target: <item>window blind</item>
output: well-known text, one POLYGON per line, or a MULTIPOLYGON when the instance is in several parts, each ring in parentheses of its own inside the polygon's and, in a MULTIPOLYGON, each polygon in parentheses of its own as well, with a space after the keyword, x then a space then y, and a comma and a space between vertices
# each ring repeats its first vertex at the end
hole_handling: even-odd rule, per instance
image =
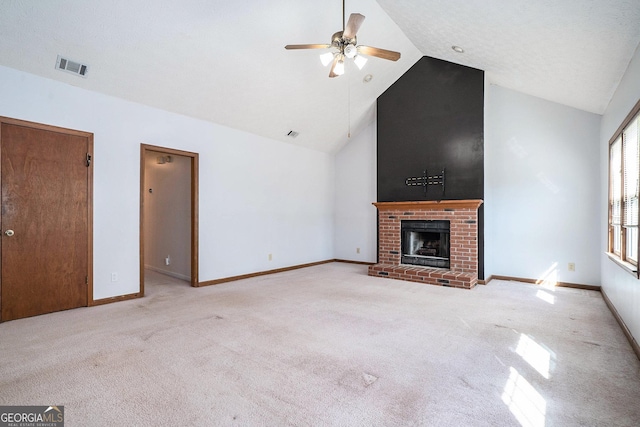
POLYGON ((628 258, 634 261, 638 259, 637 252, 638 248, 637 229, 638 225, 639 203, 640 162, 638 145, 639 141, 638 136, 638 119, 636 118, 623 131, 623 145, 624 163, 623 167, 624 175, 624 222, 626 242, 626 254, 628 258))

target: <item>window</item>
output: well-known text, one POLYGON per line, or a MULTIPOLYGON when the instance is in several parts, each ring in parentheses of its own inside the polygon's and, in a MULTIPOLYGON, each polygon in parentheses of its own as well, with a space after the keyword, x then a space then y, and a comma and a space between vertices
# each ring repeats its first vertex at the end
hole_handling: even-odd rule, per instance
POLYGON ((609 147, 609 244, 608 251, 610 257, 638 275, 638 268, 639 236, 638 232, 640 184, 640 100, 611 140, 609 147))

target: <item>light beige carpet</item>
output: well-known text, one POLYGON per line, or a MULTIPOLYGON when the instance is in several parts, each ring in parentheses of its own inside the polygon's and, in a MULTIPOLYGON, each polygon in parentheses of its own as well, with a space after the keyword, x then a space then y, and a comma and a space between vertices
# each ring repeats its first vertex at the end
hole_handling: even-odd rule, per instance
POLYGON ((562 288, 548 289, 528 284, 495 281, 468 291, 366 276, 367 266, 334 263, 204 288, 192 289, 183 282, 150 272, 147 298, 57 313, 0 324, 0 405, 65 405, 66 426, 372 426, 640 426, 640 363, 598 292, 562 288))

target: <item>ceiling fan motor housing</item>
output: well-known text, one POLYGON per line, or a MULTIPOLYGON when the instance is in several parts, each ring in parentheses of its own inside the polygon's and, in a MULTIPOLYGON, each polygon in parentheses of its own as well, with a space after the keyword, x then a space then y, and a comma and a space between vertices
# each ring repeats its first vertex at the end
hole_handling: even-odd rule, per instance
POLYGON ((355 36, 352 38, 347 38, 349 39, 343 37, 343 31, 339 31, 334 33, 332 37, 332 41, 331 45, 339 49, 341 53, 345 53, 344 50, 348 45, 352 45, 355 47, 357 43, 357 39, 355 36))

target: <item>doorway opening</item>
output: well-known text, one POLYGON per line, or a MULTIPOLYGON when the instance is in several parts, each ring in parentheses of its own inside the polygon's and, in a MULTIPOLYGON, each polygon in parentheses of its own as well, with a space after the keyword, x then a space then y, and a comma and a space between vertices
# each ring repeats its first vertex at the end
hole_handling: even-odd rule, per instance
POLYGON ((141 144, 140 249, 140 294, 144 297, 145 269, 187 281, 194 287, 199 286, 198 273, 198 154, 164 147, 141 144))

